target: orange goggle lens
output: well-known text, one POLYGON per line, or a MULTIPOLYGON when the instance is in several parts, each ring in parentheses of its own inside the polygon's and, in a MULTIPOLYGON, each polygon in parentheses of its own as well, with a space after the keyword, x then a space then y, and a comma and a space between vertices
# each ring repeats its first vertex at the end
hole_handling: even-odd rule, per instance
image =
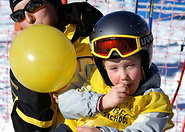
POLYGON ((109 58, 113 51, 115 51, 122 57, 127 57, 136 53, 142 49, 142 47, 152 42, 153 41, 153 37, 151 33, 146 36, 142 37, 129 35, 120 35, 108 36, 104 36, 97 38, 93 40, 92 41, 92 54, 101 58, 109 58))
POLYGON ((137 46, 136 39, 128 38, 120 38, 114 37, 112 38, 108 38, 97 40, 94 44, 94 52, 102 56, 108 56, 109 52, 110 54, 111 49, 115 48, 123 55, 129 54, 131 52, 137 49, 137 46))

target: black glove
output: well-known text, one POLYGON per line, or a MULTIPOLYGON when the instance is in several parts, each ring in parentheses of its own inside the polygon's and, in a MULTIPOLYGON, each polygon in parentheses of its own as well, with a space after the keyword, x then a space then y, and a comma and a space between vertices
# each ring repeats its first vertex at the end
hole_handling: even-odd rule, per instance
POLYGON ((59 126, 53 130, 49 131, 50 132, 72 132, 72 130, 65 124, 59 124, 61 125, 57 125, 59 126))
POLYGON ((71 41, 74 42, 81 36, 81 37, 85 37, 89 36, 92 31, 94 26, 98 20, 102 17, 103 17, 103 14, 97 9, 93 6, 86 2, 76 2, 68 4, 63 4, 62 7, 62 11, 63 15, 62 13, 61 15, 64 23, 65 20, 65 25, 69 24, 77 24, 76 32, 75 33, 71 41))

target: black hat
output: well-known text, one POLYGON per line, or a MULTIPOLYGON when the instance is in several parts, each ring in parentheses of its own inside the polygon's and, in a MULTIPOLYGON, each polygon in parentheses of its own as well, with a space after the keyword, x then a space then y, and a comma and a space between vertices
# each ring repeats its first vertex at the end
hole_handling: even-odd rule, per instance
POLYGON ((10 4, 10 7, 13 12, 15 6, 20 2, 23 0, 9 0, 10 4))
MULTIPOLYGON (((9 0, 10 4, 10 7, 13 13, 14 8, 18 3, 22 1, 23 0, 9 0)), ((45 0, 47 1, 55 6, 62 4, 61 0, 45 0)))

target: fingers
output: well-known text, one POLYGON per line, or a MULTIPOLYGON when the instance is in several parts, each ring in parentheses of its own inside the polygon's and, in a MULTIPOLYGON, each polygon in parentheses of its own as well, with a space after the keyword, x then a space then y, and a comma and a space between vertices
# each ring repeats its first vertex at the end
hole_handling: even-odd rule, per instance
POLYGON ((58 104, 58 94, 53 93, 52 95, 55 102, 58 104))
POLYGON ((129 95, 129 87, 126 85, 122 84, 118 84, 111 88, 111 91, 115 91, 116 92, 121 94, 119 95, 127 94, 125 95, 129 95))
POLYGON ((124 103, 124 101, 129 94, 129 87, 125 85, 121 84, 117 85, 111 88, 111 90, 104 96, 102 98, 100 103, 101 103, 103 111, 104 110, 111 109, 123 103, 124 103))

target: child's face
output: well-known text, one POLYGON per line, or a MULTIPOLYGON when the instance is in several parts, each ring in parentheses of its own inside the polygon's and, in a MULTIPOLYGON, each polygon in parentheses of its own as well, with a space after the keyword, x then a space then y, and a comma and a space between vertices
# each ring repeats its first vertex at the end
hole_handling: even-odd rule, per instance
POLYGON ((113 59, 105 60, 104 65, 110 79, 113 84, 113 85, 122 84, 124 85, 122 86, 127 86, 129 89, 129 95, 133 95, 137 89, 139 85, 139 83, 142 77, 141 72, 141 62, 140 57, 139 55, 136 55, 125 58, 113 59))

